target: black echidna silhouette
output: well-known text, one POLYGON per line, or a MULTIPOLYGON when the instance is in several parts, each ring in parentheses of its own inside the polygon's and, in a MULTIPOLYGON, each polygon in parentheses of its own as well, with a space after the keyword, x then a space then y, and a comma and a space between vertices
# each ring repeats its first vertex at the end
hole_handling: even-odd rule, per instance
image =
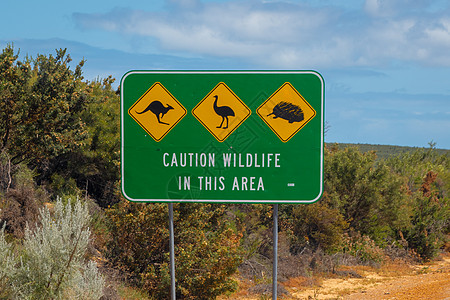
POLYGON ((298 106, 289 102, 281 101, 281 102, 274 106, 271 113, 266 116, 274 115, 273 119, 280 118, 287 120, 290 123, 303 121, 304 118, 302 109, 298 106))
POLYGON ((274 119, 279 117, 286 120, 290 123, 296 122, 300 122, 304 120, 304 115, 302 110, 299 106, 284 101, 280 102, 273 108, 272 113, 271 113, 266 116, 274 115, 274 119))

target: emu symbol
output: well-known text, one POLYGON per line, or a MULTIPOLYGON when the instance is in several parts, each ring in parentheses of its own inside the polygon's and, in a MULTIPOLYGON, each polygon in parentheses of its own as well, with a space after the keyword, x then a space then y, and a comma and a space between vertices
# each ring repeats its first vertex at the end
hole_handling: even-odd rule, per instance
POLYGON ((222 117, 222 121, 219 126, 216 127, 224 129, 228 128, 228 122, 229 122, 228 118, 229 116, 233 116, 234 118, 235 114, 234 112, 230 107, 226 106, 219 106, 217 105, 218 97, 217 95, 214 96, 215 100, 213 106, 214 110, 216 114, 222 117), (223 124, 226 119, 226 126, 224 127, 222 127, 223 124))

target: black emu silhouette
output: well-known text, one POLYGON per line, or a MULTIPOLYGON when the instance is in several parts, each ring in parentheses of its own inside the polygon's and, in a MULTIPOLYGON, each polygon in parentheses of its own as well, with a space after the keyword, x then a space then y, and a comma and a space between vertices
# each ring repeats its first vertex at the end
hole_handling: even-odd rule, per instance
POLYGON ((156 100, 152 102, 141 112, 139 112, 135 111, 139 114, 142 114, 150 110, 156 116, 159 123, 162 124, 168 125, 170 124, 161 121, 160 118, 162 118, 169 110, 174 109, 172 106, 168 105, 166 107, 159 101, 156 100), (161 117, 160 115, 161 113, 161 117))
POLYGON ((226 127, 223 127, 223 129, 229 128, 228 127, 228 117, 231 116, 235 116, 235 114, 233 110, 230 107, 226 106, 219 106, 217 105, 218 97, 216 94, 214 97, 215 98, 214 105, 214 110, 216 114, 222 117, 222 121, 220 125, 216 128, 222 128, 223 123, 226 118, 226 127))

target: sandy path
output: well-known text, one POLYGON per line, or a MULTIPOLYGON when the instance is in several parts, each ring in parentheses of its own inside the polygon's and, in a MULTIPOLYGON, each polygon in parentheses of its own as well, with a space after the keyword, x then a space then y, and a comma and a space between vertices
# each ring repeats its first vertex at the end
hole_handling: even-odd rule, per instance
POLYGON ((389 272, 380 274, 375 272, 361 272, 364 278, 352 278, 324 279, 321 285, 317 287, 296 292, 295 289, 290 288, 290 296, 281 299, 317 299, 370 300, 375 300, 393 299, 397 300, 428 299, 439 300, 443 299, 450 300, 450 258, 448 255, 441 260, 427 265, 412 266, 408 275, 395 275, 395 272, 389 272))
POLYGON ((370 300, 393 299, 431 299, 435 300, 444 299, 450 299, 450 272, 438 273, 425 274, 394 279, 379 286, 357 293, 348 296, 344 296, 343 299, 347 300, 366 299, 370 300))
MULTIPOLYGON (((278 300, 285 300, 297 299, 316 300, 326 299, 343 300, 425 300, 450 300, 450 253, 447 253, 442 259, 425 265, 414 265, 394 264, 385 266, 380 269, 373 269, 366 267, 355 267, 356 272, 363 278, 342 277, 332 278, 319 278, 316 280, 317 284, 310 287, 305 287, 304 283, 307 278, 294 278, 281 284, 289 291, 289 295, 279 295, 278 300)), ((270 291, 267 295, 247 294, 246 289, 227 297, 219 297, 219 299, 236 299, 249 300, 272 299, 270 291)), ((350 266, 347 270, 353 270, 350 266)))

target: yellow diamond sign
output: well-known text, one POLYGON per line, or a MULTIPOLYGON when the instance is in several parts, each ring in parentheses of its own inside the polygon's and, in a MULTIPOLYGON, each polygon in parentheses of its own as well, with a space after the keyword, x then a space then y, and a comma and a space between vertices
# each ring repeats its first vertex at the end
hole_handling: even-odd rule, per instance
POLYGON ((287 142, 315 116, 316 112, 312 107, 294 87, 287 81, 262 104, 256 109, 257 113, 262 119, 283 142, 287 142))
POLYGON ((221 143, 251 115, 251 111, 229 87, 225 83, 221 82, 215 86, 207 96, 206 96, 193 108, 192 113, 203 126, 221 143))
POLYGON ((158 142, 162 140, 173 127, 186 115, 187 111, 165 87, 161 83, 156 82, 129 108, 128 113, 154 140, 158 142))

